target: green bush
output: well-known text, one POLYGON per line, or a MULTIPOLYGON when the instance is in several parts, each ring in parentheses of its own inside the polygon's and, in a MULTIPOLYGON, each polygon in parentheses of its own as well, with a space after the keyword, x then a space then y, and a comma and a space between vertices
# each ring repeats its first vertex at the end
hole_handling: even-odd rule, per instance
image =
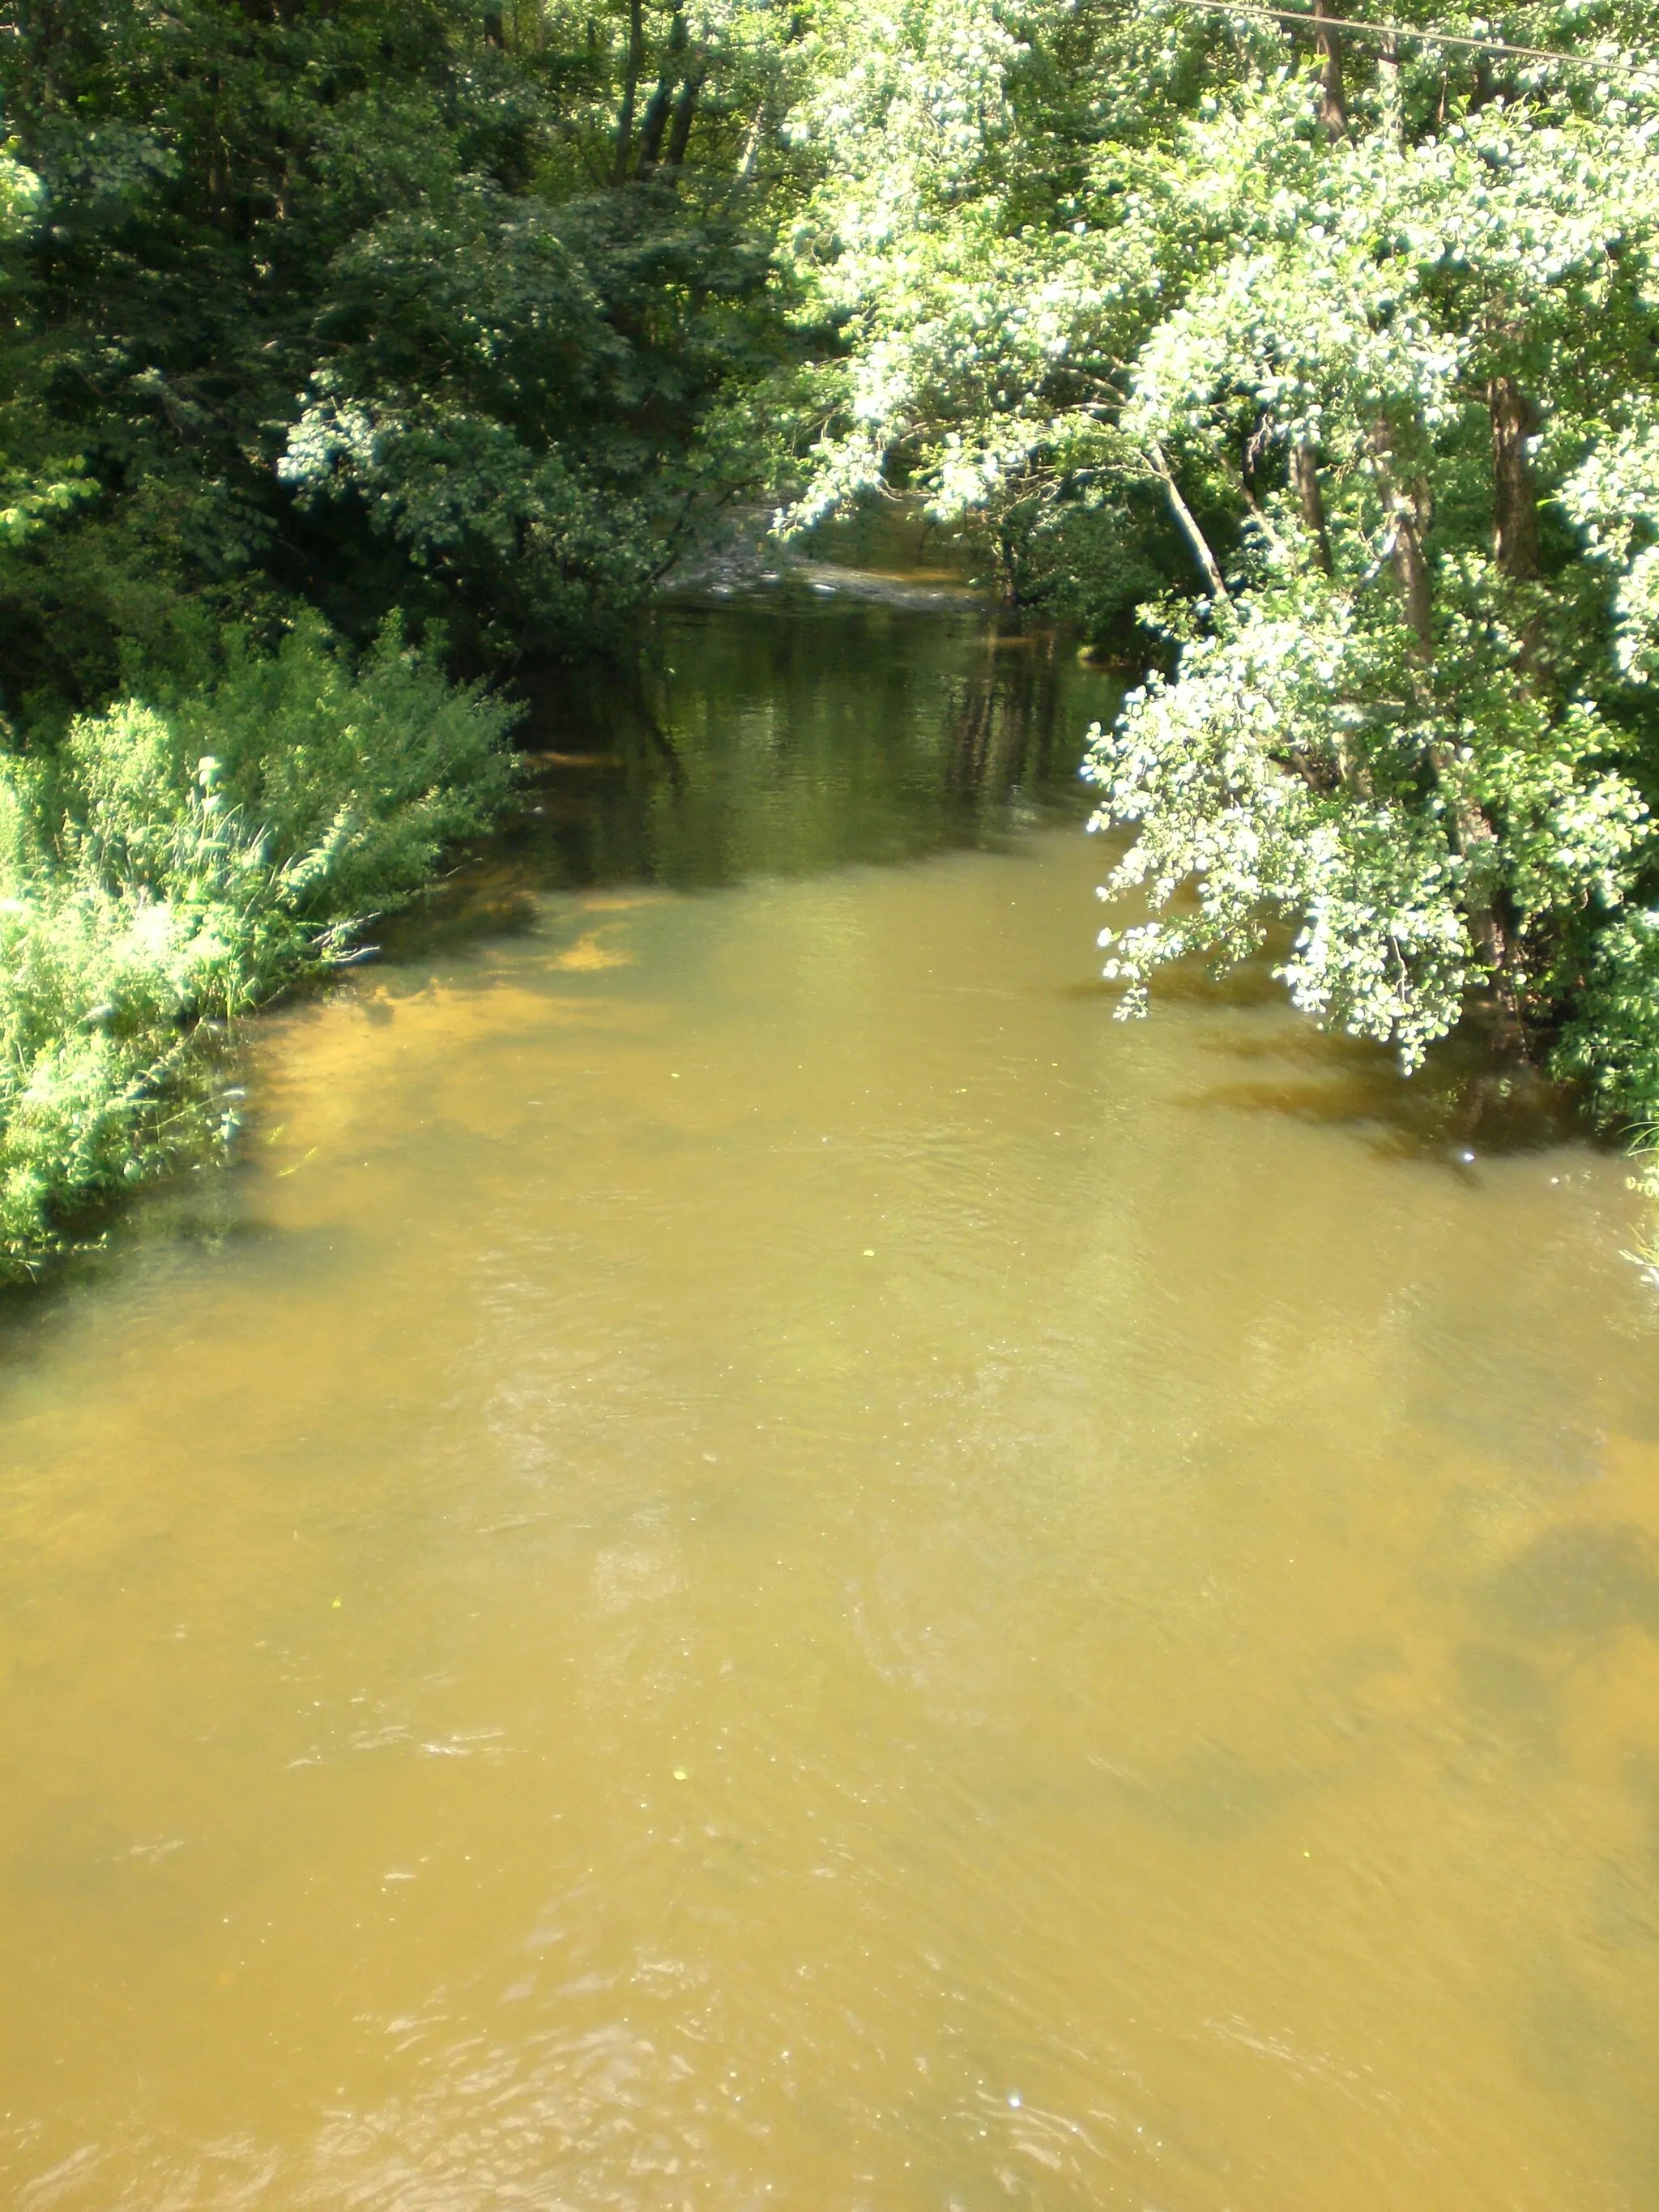
POLYGON ((50 763, 0 755, 0 1275, 27 1276, 73 1240, 77 1219, 98 1201, 198 1156, 234 1127, 215 1077, 226 1023, 298 980, 349 957, 362 924, 428 881, 444 846, 487 824, 507 794, 512 769, 502 744, 513 711, 473 688, 453 687, 390 626, 355 670, 319 625, 295 631, 273 656, 234 649, 227 674, 210 690, 157 708, 131 700, 75 721, 50 763))

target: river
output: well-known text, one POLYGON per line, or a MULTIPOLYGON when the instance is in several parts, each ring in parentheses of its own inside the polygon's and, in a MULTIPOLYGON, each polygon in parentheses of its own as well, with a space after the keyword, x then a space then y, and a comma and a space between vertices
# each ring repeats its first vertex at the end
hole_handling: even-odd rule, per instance
POLYGON ((1080 732, 1116 695, 1049 641, 1008 641, 920 586, 871 598, 829 577, 686 602, 664 616, 663 732, 603 762, 568 738, 526 822, 379 966, 256 1027, 241 1162, 140 1212, 112 1255, 9 1319, 0 1345, 0 2201, 21 2212, 1635 2212, 1659 2197, 1659 1336, 1619 1162, 1543 1131, 1506 1148, 1398 1083, 1385 1058, 1298 1024, 1267 975, 1171 977, 1149 1024, 1115 1024, 1094 945, 1105 851, 1081 834, 1080 732))

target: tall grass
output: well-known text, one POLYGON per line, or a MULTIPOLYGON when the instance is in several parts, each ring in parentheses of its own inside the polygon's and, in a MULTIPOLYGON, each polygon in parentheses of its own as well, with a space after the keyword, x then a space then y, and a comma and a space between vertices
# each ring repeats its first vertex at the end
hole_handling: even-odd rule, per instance
POLYGON ((225 1025, 298 980, 349 957, 362 924, 428 881, 444 847, 489 823, 511 786, 504 740, 513 711, 475 689, 453 686, 389 628, 355 668, 319 625, 296 630, 273 655, 234 647, 226 674, 208 690, 157 708, 131 700, 76 721, 45 759, 0 754, 0 1277, 25 1278, 77 1240, 97 1203, 201 1155, 234 1127, 221 1073, 225 1025))

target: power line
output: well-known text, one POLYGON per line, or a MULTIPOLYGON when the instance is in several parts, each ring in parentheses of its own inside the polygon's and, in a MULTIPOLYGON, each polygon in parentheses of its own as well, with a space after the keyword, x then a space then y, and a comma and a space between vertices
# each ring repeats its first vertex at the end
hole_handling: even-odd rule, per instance
POLYGON ((1241 15, 1281 24, 1297 24, 1385 39, 1402 39, 1515 58, 1550 62, 1569 67, 1593 70, 1606 77, 1632 74, 1627 70, 1590 56, 1572 54, 1395 24, 1375 24, 1313 14, 1300 9, 1279 9, 1248 3, 1248 0, 1175 0, 1175 4, 1232 15, 1241 15))

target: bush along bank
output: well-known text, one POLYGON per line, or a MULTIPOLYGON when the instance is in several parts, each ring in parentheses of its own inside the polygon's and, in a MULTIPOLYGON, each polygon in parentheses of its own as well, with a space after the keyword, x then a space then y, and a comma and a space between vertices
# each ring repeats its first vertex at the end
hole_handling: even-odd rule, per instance
POLYGON ((316 622, 295 629, 274 653, 231 645, 223 675, 208 688, 160 706, 129 700, 75 720, 49 757, 0 753, 0 1279, 28 1280, 64 1252, 89 1244, 100 1206, 228 1144, 236 1126, 234 1095, 223 1085, 225 1037, 237 1017, 355 956, 367 921, 409 898, 429 880, 446 846, 489 824, 511 792, 512 763, 504 743, 516 710, 475 686, 456 686, 392 623, 356 662, 316 622))

